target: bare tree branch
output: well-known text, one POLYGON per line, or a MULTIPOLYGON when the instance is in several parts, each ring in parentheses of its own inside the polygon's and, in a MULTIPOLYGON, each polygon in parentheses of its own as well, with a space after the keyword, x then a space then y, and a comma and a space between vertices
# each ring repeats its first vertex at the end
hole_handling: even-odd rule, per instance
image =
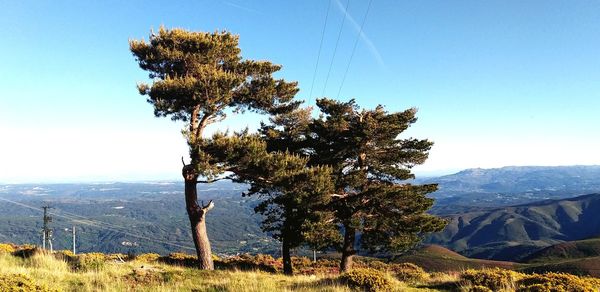
POLYGON ((205 213, 214 208, 214 204, 213 200, 210 200, 208 204, 207 205, 203 205, 202 208, 202 209, 205 213))
POLYGON ((223 177, 221 178, 209 180, 198 180, 197 183, 208 183, 206 184, 216 182, 221 180, 230 179, 232 178, 230 177, 223 177))

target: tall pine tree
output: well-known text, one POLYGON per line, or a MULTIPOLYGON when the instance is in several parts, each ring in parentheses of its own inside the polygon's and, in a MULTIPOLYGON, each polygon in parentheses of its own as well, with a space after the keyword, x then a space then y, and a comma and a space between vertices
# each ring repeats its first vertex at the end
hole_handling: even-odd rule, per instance
POLYGON ((197 187, 199 177, 207 177, 206 182, 210 182, 221 174, 221 169, 215 166, 208 154, 202 151, 202 146, 206 141, 203 134, 207 126, 222 121, 228 112, 242 112, 246 110, 269 114, 282 113, 296 108, 300 103, 292 100, 298 90, 296 83, 273 78, 273 74, 282 68, 266 61, 242 60, 238 43, 238 37, 227 32, 191 32, 180 29, 167 30, 161 27, 158 33, 151 32, 148 42, 141 40, 130 40, 130 49, 142 69, 148 71, 152 84, 138 84, 139 93, 148 97, 147 101, 154 106, 154 114, 158 117, 169 117, 173 120, 183 121, 185 125, 183 131, 189 147, 190 163, 183 166, 182 173, 185 184, 185 201, 200 268, 205 269, 213 269, 211 250, 205 224, 206 213, 215 205, 211 202, 205 205, 198 204, 197 187))
POLYGON ((319 119, 311 119, 309 114, 299 110, 272 118, 272 125, 263 125, 262 132, 267 138, 270 150, 280 150, 284 149, 308 156, 310 165, 322 165, 331 167, 335 191, 330 202, 320 208, 332 211, 344 234, 340 247, 342 254, 340 270, 345 271, 351 269, 353 257, 356 253, 356 245, 368 250, 377 251, 392 251, 405 249, 417 242, 423 233, 442 230, 446 221, 426 213, 434 201, 425 195, 436 190, 436 185, 412 185, 404 182, 414 177, 410 170, 413 166, 424 163, 432 145, 430 141, 410 138, 400 139, 400 134, 416 121, 416 109, 411 109, 396 113, 388 113, 380 106, 373 110, 360 110, 354 101, 341 102, 323 98, 316 102, 322 114, 319 119), (355 240, 360 233, 360 241, 355 240))

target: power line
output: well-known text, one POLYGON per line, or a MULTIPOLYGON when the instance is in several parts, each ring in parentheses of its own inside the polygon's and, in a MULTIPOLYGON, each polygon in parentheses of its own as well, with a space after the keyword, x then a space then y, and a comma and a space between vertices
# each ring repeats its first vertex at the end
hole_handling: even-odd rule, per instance
POLYGON ((336 98, 337 99, 339 99, 340 94, 349 70, 351 62, 352 62, 355 51, 360 38, 369 12, 371 7, 372 1, 373 0, 370 0, 368 4, 367 9, 363 18, 359 31, 355 40, 354 44, 348 63, 345 71, 340 85, 338 91, 336 98))
MULTIPOLYGON (((195 250, 195 248, 170 242, 152 238, 145 236, 134 234, 127 231, 119 230, 115 228, 106 226, 101 226, 101 224, 108 225, 113 225, 108 223, 84 217, 85 216, 77 215, 71 216, 67 215, 63 215, 55 213, 49 213, 57 217, 77 222, 80 224, 86 225, 119 233, 127 235, 133 237, 157 243, 168 245, 191 250, 195 250), (86 220, 90 222, 88 222, 81 220, 86 220)), ((0 198, 0 200, 15 204, 20 206, 38 211, 42 211, 40 209, 23 203, 17 202, 3 198, 0 198)), ((125 227, 120 227, 120 226, 116 228, 127 228, 125 227)))
POLYGON ((335 45, 333 54, 331 60, 327 75, 326 74, 325 84, 323 88, 322 96, 323 95, 325 95, 325 91, 327 86, 328 81, 334 61, 338 46, 341 36, 343 29, 344 24, 347 17, 349 4, 350 0, 347 0, 346 9, 345 7, 346 12, 342 21, 338 35, 335 45))
POLYGON ((331 6, 331 0, 328 2, 328 6, 327 10, 323 27, 321 39, 320 41, 318 53, 315 66, 311 87, 309 95, 309 101, 312 100, 312 95, 316 78, 317 71, 320 59, 324 37, 327 25, 328 17, 331 6))

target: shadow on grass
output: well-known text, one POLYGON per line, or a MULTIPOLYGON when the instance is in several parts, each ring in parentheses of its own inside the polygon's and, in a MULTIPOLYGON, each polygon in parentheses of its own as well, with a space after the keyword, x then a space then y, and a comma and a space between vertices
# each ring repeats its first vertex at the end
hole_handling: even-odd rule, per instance
POLYGON ((336 278, 326 278, 324 279, 320 279, 320 280, 303 283, 294 283, 290 285, 287 286, 288 289, 293 290, 298 290, 311 289, 318 290, 323 289, 326 287, 345 286, 345 283, 336 278))
POLYGON ((446 282, 431 283, 418 285, 414 286, 415 288, 426 289, 431 289, 441 291, 460 291, 461 286, 460 286, 459 282, 455 281, 444 281, 446 282))

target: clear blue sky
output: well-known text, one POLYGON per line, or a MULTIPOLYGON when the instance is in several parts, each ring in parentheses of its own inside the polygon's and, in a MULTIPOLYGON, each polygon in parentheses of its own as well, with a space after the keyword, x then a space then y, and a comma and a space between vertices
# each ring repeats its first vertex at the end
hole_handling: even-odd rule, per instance
MULTIPOLYGON (((324 83, 344 15, 345 0, 279 1, 49 1, 0 1, 0 182, 13 182, 178 179, 181 156, 186 154, 186 146, 179 132, 181 125, 153 117, 151 106, 136 92, 135 83, 146 79, 148 75, 139 68, 128 50, 128 38, 147 38, 150 29, 161 25, 201 31, 228 30, 239 35, 244 58, 271 60, 285 66, 278 76, 301 83, 299 97, 314 105, 314 96, 336 96, 369 0, 350 0, 344 25, 327 88, 324 83), (327 6, 331 5, 312 100, 309 96, 327 6)), ((405 134, 436 141, 429 162, 415 170, 421 174, 441 173, 472 167, 497 167, 507 165, 547 165, 600 164, 600 1, 417 1, 374 0, 339 99, 355 98, 364 108, 383 103, 391 112, 415 106, 419 109, 419 121, 405 134)), ((222 127, 255 127, 258 119, 234 117, 222 127)))

